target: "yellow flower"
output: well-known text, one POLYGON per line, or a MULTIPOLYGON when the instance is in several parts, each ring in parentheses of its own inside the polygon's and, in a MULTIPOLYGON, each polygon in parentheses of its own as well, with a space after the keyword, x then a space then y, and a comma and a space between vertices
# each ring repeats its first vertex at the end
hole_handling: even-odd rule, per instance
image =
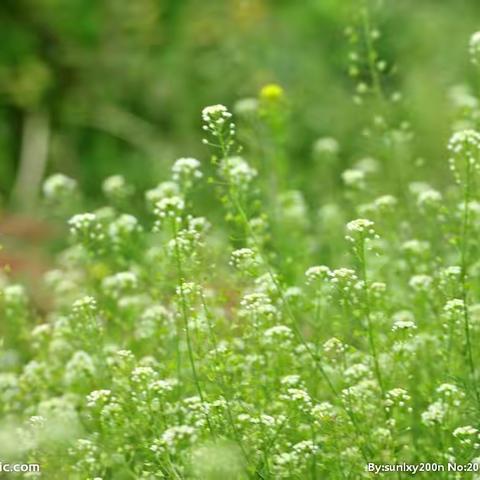
POLYGON ((284 96, 284 91, 281 86, 277 84, 272 83, 264 86, 260 91, 260 96, 261 100, 267 101, 274 102, 280 101, 284 96))

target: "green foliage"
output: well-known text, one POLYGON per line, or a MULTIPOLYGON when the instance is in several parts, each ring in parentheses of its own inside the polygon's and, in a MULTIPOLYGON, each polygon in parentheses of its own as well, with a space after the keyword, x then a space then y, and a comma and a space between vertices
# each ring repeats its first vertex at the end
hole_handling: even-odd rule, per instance
MULTIPOLYGON (((59 138, 69 138, 80 154, 105 159, 95 170, 82 166, 87 182, 57 172, 44 181, 41 212, 64 233, 54 266, 42 279, 49 302, 40 310, 34 296, 7 271, 0 278, 0 462, 39 463, 43 479, 317 479, 370 478, 365 465, 434 462, 480 465, 480 386, 478 341, 480 334, 479 238, 480 106, 475 83, 467 80, 478 77, 479 34, 472 35, 455 54, 457 65, 470 73, 454 78, 465 83, 447 89, 448 77, 431 87, 445 93, 442 105, 414 104, 422 88, 417 81, 433 66, 396 65, 404 44, 393 37, 401 27, 396 15, 409 19, 407 42, 414 37, 416 20, 406 4, 387 8, 385 1, 346 7, 338 2, 305 1, 304 10, 289 2, 208 2, 193 16, 197 2, 135 2, 120 9, 115 2, 72 2, 60 15, 57 2, 43 0, 34 13, 22 2, 5 2, 12 50, 2 53, 5 108, 20 111, 42 107, 54 111, 59 138), (330 39, 347 27, 345 37, 323 51, 329 60, 313 66, 314 43, 302 49, 289 47, 280 58, 299 60, 298 74, 320 75, 325 102, 311 102, 312 90, 301 91, 308 81, 295 79, 290 67, 271 61, 279 70, 242 83, 241 75, 260 54, 249 43, 240 48, 241 33, 263 44, 265 32, 254 32, 252 25, 268 24, 272 14, 294 38, 315 38, 318 20, 330 39), (134 174, 120 165, 141 150, 155 152, 157 122, 170 132, 165 142, 177 145, 155 154, 169 158, 177 149, 187 155, 174 161, 168 173, 144 158, 134 174), (61 38, 59 56, 38 61, 37 38, 30 29, 39 28, 61 38), (132 148, 92 131, 69 127, 89 109, 87 125, 108 123, 132 148), (53 63, 76 71, 70 86, 62 90, 53 63), (148 82, 153 72, 168 65, 160 86, 148 82), (211 98, 232 99, 232 108, 210 102, 211 98), (340 83, 340 55, 349 74, 340 83), (425 132, 439 127, 434 142, 425 132), (218 23, 212 14, 232 15, 218 23), (106 71, 125 73, 115 81, 106 71), (157 25, 165 25, 160 46, 157 25), (229 64, 239 68, 221 77, 229 64), (445 119, 431 118, 439 112, 449 112, 445 119), (283 86, 269 80, 283 76, 283 86), (19 34, 27 18, 32 25, 19 34), (110 158, 115 150, 126 156, 110 158)), ((418 7, 418 16, 430 12, 444 22, 448 7, 427 2, 418 7)), ((419 57, 432 40, 422 33, 419 57)), ((431 478, 460 478, 444 470, 431 478)), ((459 9, 475 11, 471 2, 459 2, 459 9)), ((279 56, 283 38, 270 53, 279 56)), ((449 49, 436 57, 446 60, 449 49)))

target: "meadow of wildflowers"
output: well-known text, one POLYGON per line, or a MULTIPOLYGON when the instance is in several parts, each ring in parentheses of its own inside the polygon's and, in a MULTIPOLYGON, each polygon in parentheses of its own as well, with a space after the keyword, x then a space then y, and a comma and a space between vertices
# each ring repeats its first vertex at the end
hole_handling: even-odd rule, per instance
MULTIPOLYGON (((292 121, 289 94, 276 84, 268 84, 253 98, 240 99, 234 106, 210 105, 197 114, 202 126, 204 150, 203 158, 179 157, 159 184, 144 192, 122 175, 111 176, 102 183, 104 206, 89 203, 76 180, 57 173, 44 182, 42 211, 65 229, 64 247, 42 281, 49 295, 49 308, 37 309, 27 289, 5 272, 0 279, 0 461, 40 464, 40 478, 84 480, 155 479, 241 480, 246 479, 370 479, 367 464, 423 464, 419 478, 480 478, 480 354, 480 195, 480 105, 478 97, 461 87, 452 88, 452 121, 450 141, 444 145, 442 162, 451 173, 444 183, 428 175, 416 150, 419 139, 400 105, 403 96, 392 87, 394 71, 377 51, 381 37, 365 11, 358 24, 347 30, 355 102, 365 115, 365 129, 358 133, 371 153, 359 160, 342 157, 342 138, 321 137, 311 146, 312 170, 301 183, 296 181, 295 161, 289 158, 288 133, 292 121), (447 470, 448 465, 457 465, 457 472, 447 470)), ((475 33, 458 57, 470 55, 473 70, 480 64, 480 33, 475 33)), ((393 478, 406 478, 407 473, 389 474, 393 478)))

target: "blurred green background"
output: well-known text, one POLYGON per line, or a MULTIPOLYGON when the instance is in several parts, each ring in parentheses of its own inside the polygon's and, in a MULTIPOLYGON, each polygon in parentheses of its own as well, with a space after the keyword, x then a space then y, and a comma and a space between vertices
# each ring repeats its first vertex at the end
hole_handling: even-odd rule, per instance
MULTIPOLYGON (((177 156, 207 156, 201 144, 200 113, 203 106, 214 103, 230 105, 242 97, 256 96, 261 86, 272 81, 284 86, 291 109, 290 161, 298 173, 311 162, 311 145, 316 138, 327 135, 340 139, 345 158, 365 156, 359 133, 366 119, 352 101, 355 83, 347 76, 349 45, 344 33, 361 1, 337 0, 4 0, 0 1, 0 195, 4 207, 30 209, 34 204, 42 177, 58 170, 77 179, 88 198, 98 195, 103 177, 121 172, 140 189, 153 186, 177 156), (28 158, 37 158, 38 165, 20 165, 28 158)), ((405 94, 402 108, 417 133, 417 153, 425 158, 427 168, 436 168, 443 153, 450 120, 445 90, 457 82, 476 81, 467 54, 468 37, 480 27, 480 4, 479 0, 394 0, 372 3, 373 19, 382 36, 378 47, 394 73, 389 81, 405 94)))

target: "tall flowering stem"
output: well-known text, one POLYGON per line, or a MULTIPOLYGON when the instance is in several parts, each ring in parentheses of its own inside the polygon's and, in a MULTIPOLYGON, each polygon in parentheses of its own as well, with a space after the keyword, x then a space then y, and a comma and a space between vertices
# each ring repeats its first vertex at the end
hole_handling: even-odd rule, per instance
POLYGON ((385 397, 385 389, 380 367, 374 329, 372 321, 371 306, 368 280, 367 276, 366 253, 366 242, 373 238, 378 237, 374 229, 374 222, 367 219, 357 219, 347 223, 347 234, 346 239, 352 243, 353 247, 353 252, 358 261, 363 285, 365 313, 368 334, 369 346, 374 364, 375 374, 383 397, 385 397))
POLYGON ((476 375, 476 368, 472 349, 470 315, 468 303, 469 299, 469 283, 468 278, 469 260, 469 247, 471 232, 471 223, 470 212, 474 179, 480 168, 479 162, 480 150, 480 133, 473 130, 465 130, 454 133, 451 138, 448 147, 452 155, 449 162, 457 183, 461 186, 463 194, 460 248, 460 282, 463 305, 463 315, 467 360, 470 372, 472 384, 477 402, 480 407, 480 393, 478 389, 476 375))
MULTIPOLYGON (((341 396, 335 387, 332 380, 323 366, 318 355, 311 347, 300 330, 298 322, 282 287, 268 262, 264 257, 261 244, 252 228, 241 199, 246 190, 257 173, 240 157, 230 157, 231 152, 236 148, 235 141, 235 125, 228 110, 222 105, 214 105, 203 109, 202 116, 204 123, 203 129, 208 135, 203 139, 203 143, 219 149, 221 156, 219 169, 222 179, 226 186, 227 196, 231 204, 238 214, 244 226, 246 233, 252 241, 276 289, 285 310, 291 321, 293 330, 308 354, 312 359, 321 376, 334 396, 339 400, 342 407, 349 418, 356 432, 360 436, 360 429, 354 413, 343 401, 341 396)), ((361 452, 364 460, 368 461, 370 450, 361 444, 361 452)))

